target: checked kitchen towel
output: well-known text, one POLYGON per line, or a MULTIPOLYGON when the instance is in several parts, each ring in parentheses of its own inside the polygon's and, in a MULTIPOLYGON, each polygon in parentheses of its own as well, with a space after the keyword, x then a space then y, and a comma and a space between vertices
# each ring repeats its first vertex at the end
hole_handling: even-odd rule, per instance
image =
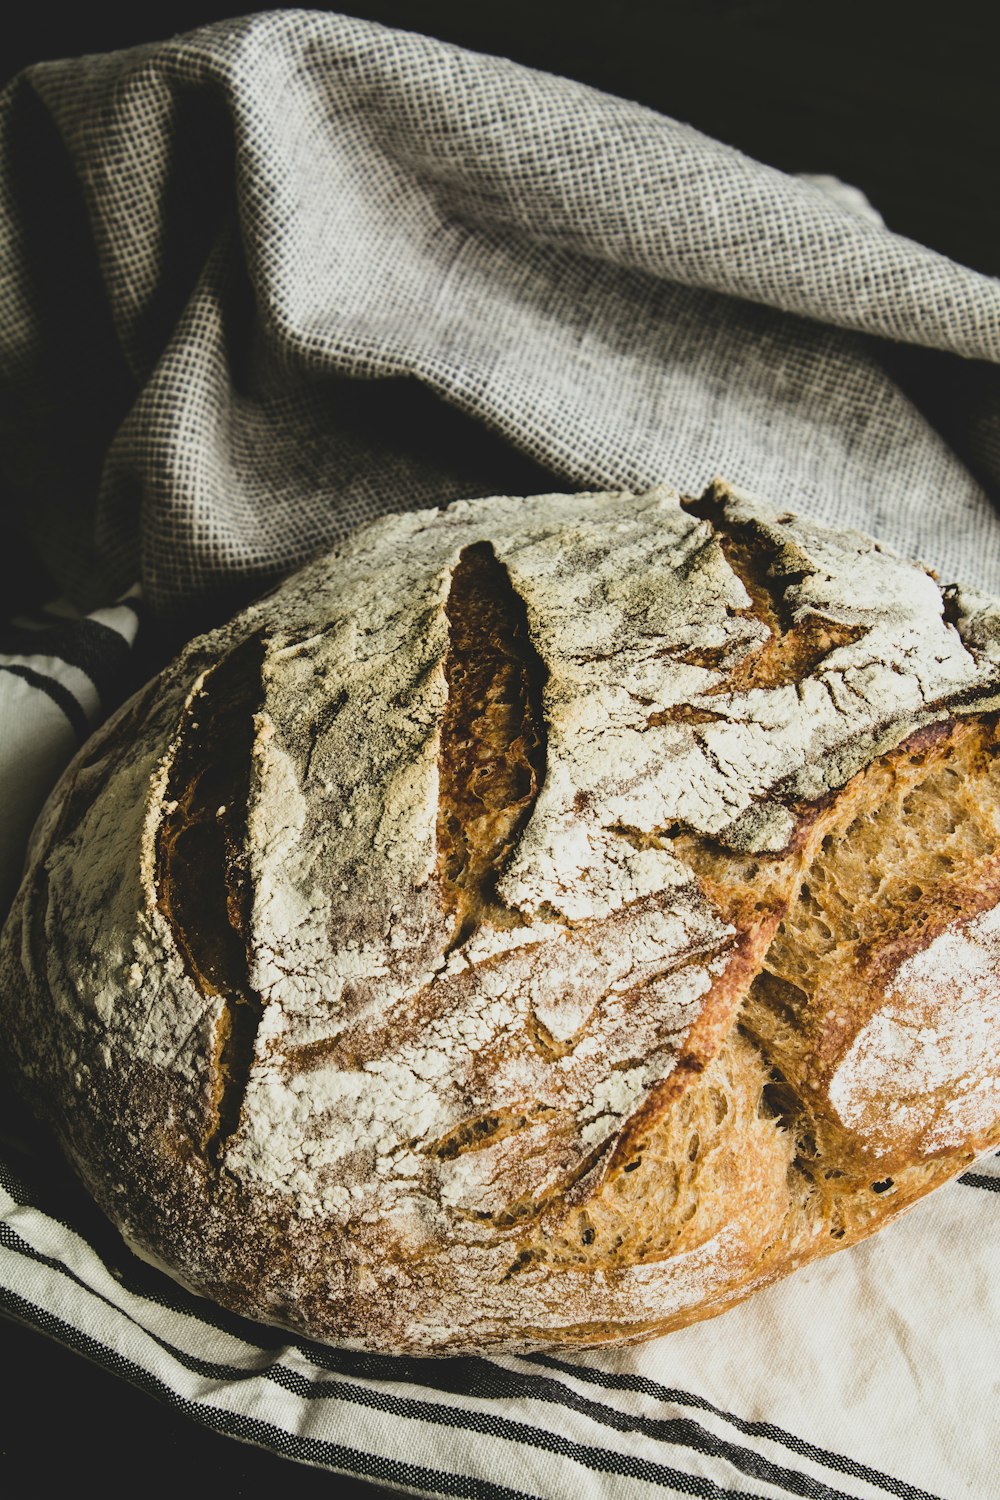
MULTIPOLYGON (((572 488, 703 488, 714 474, 827 522, 855 524, 953 578, 1000 589, 1000 285, 892 234, 850 197, 774 171, 646 109, 516 65, 328 13, 280 12, 221 23, 155 47, 32 68, 0 100, 0 457, 4 537, 70 604, 14 622, 0 637, 0 874, 9 900, 32 817, 63 762, 126 689, 141 597, 148 657, 202 628, 374 515, 468 496, 572 488)), ((982 1163, 869 1243, 814 1266, 718 1319, 637 1348, 578 1355, 418 1361, 319 1348, 221 1314, 132 1257, 14 1112, 5 1128, 0 1186, 0 1306, 215 1429, 294 1458, 418 1494, 579 1500, 643 1495, 980 1498, 994 1491, 998 1419, 989 1400, 1000 1342, 1000 1161, 982 1163)))

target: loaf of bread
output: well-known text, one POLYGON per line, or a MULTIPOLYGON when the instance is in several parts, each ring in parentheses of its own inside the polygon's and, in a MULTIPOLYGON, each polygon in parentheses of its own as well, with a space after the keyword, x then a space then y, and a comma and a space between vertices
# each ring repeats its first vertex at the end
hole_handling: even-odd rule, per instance
POLYGON ((992 599, 951 588, 867 538, 775 511, 718 483, 698 502, 666 491, 476 501, 380 521, 187 650, 86 745, 40 820, 0 957, 3 1045, 90 1190, 136 1251, 227 1308, 326 1341, 385 1351, 525 1350, 646 1338, 721 1310, 813 1258, 857 1241, 1000 1141, 1000 613, 992 599))

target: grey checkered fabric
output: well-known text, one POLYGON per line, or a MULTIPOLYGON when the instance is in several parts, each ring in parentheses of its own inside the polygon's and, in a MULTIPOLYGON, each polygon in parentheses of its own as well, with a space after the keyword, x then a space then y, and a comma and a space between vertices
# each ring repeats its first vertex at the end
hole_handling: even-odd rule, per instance
MULTIPOLYGON (((0 100, 0 466, 7 544, 29 548, 78 610, 100 610, 140 578, 148 609, 177 635, 219 615, 368 519, 387 512, 481 494, 669 483, 696 493, 715 475, 825 521, 858 525, 952 578, 1000 586, 1000 285, 891 233, 853 196, 770 170, 674 121, 561 79, 336 15, 287 11, 219 24, 162 45, 29 69, 0 100)), ((417 1493, 552 1497, 986 1495, 995 1483, 996 1423, 980 1400, 1000 1339, 997 1161, 980 1165, 870 1244, 813 1268, 719 1320, 637 1349, 582 1357, 414 1362, 319 1349, 219 1314, 131 1257, 24 1135, 9 1131, 0 1178, 0 1305, 217 1429, 299 1459, 417 1493)), ((107 654, 85 656, 66 632, 44 672, 22 633, 8 642, 4 797, 18 798, 47 721, 70 749, 67 697, 107 654)))
POLYGON ((1000 360, 1000 286, 888 231, 825 194, 638 106, 508 63, 333 15, 285 12, 217 25, 160 46, 32 69, 7 92, 3 118, 2 359, 11 385, 2 460, 14 507, 62 586, 88 608, 142 579, 152 608, 179 616, 193 604, 253 591, 377 514, 454 497, 543 487, 643 487, 662 480, 696 492, 715 474, 826 520, 857 523, 952 575, 987 584, 1000 580, 1000 537, 986 493, 1000 484, 1000 395, 995 372, 966 362, 1000 360), (929 382, 950 414, 945 442, 927 406, 929 382), (960 418, 948 393, 963 383, 960 418))

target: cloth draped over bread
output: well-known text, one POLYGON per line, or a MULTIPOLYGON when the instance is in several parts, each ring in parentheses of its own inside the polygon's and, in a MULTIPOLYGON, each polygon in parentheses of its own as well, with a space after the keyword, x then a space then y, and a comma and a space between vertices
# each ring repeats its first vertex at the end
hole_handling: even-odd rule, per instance
MULTIPOLYGON (((1000 285, 895 235, 815 183, 784 176, 644 108, 504 62, 329 14, 290 12, 224 22, 162 45, 31 69, 8 88, 0 118, 0 368, 3 380, 2 478, 6 525, 57 591, 109 631, 26 641, 27 620, 0 640, 5 806, 40 797, 38 740, 72 747, 131 684, 119 658, 123 616, 101 613, 137 581, 163 639, 180 642, 375 516, 484 495, 668 485, 697 496, 715 476, 826 523, 860 527, 951 580, 1000 587, 1000 285)), ((3 1306, 218 1428, 293 1456, 420 1493, 625 1496, 641 1485, 675 1494, 986 1494, 997 1433, 976 1410, 999 1336, 996 1163, 979 1165, 871 1243, 817 1265, 719 1320, 628 1351, 420 1362, 322 1349, 219 1313, 132 1258, 15 1118, 4 1176, 3 1306)), ((25 816, 3 852, 13 885, 25 816)))

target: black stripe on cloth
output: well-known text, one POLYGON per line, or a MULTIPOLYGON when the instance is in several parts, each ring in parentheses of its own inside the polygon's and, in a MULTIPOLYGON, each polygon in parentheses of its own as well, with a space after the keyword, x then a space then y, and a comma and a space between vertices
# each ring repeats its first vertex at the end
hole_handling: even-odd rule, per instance
MULTIPOLYGON (((513 1441, 562 1456, 598 1472, 615 1473, 663 1486, 668 1483, 678 1492, 708 1500, 760 1500, 758 1496, 719 1487, 712 1481, 636 1456, 578 1444, 553 1432, 511 1419, 414 1398, 397 1396, 340 1381, 334 1383, 312 1380, 276 1362, 266 1366, 247 1369, 204 1361, 144 1328, 145 1335, 184 1368, 205 1378, 236 1382, 262 1376, 301 1398, 339 1400, 382 1412, 513 1441)), ((627 1416, 562 1389, 575 1399, 558 1401, 620 1432, 640 1431, 661 1441, 678 1442, 676 1437, 650 1429, 690 1428, 709 1442, 692 1445, 680 1438, 680 1444, 728 1460, 750 1476, 780 1488, 787 1476, 786 1493, 818 1500, 851 1500, 847 1496, 812 1478, 780 1467, 752 1452, 721 1443, 683 1419, 664 1421, 627 1416), (742 1464, 734 1461, 735 1454, 749 1461, 742 1464)), ((0 1224, 0 1242, 19 1254, 63 1274, 97 1300, 115 1308, 119 1315, 134 1323, 129 1314, 87 1285, 59 1260, 36 1251, 7 1225, 0 1224)), ((509 1374, 484 1360, 452 1360, 447 1365, 464 1367, 457 1388, 467 1396, 488 1397, 495 1393, 469 1387, 467 1366, 471 1364, 497 1375, 509 1374)), ((501 1394, 544 1399, 543 1382, 534 1377, 520 1390, 504 1389, 501 1394)))
POLYGON ((132 1313, 84 1280, 57 1257, 49 1256, 35 1249, 7 1224, 0 1220, 0 1245, 28 1260, 57 1272, 78 1287, 89 1297, 105 1306, 143 1332, 160 1348, 189 1372, 227 1383, 236 1383, 266 1374, 270 1368, 278 1365, 285 1344, 280 1344, 273 1351, 261 1346, 249 1345, 267 1358, 247 1366, 232 1365, 224 1362, 206 1360, 169 1342, 145 1327, 132 1313))
POLYGON ((893 1476, 885 1474, 847 1456, 823 1449, 769 1422, 741 1418, 692 1393, 676 1388, 666 1387, 642 1375, 616 1374, 589 1366, 578 1366, 543 1353, 523 1356, 529 1362, 562 1371, 583 1381, 611 1389, 638 1393, 707 1411, 729 1423, 748 1436, 763 1437, 780 1444, 800 1455, 849 1476, 869 1483, 905 1500, 940 1500, 936 1496, 893 1476))
POLYGON ((86 617, 74 620, 60 620, 59 624, 47 626, 34 630, 9 624, 0 624, 0 654, 54 657, 83 672, 90 679, 104 704, 111 699, 125 675, 130 659, 132 648, 122 635, 109 625, 86 617))
POLYGON ((995 1192, 1000 1192, 1000 1176, 994 1176, 986 1174, 972 1173, 963 1173, 957 1180, 961 1183, 973 1187, 995 1192))
POLYGON ((0 671, 9 673, 21 678, 31 686, 45 693, 65 715, 69 722, 80 745, 89 737, 91 730, 87 717, 74 695, 64 686, 52 678, 23 665, 0 663, 0 671))
POLYGON ((491 1482, 405 1462, 326 1440, 304 1436, 244 1415, 186 1399, 145 1368, 59 1318, 5 1288, 0 1288, 0 1309, 18 1321, 39 1330, 212 1431, 265 1448, 283 1457, 328 1468, 369 1481, 437 1494, 471 1497, 475 1500, 538 1500, 533 1496, 491 1482))
MULTIPOLYGON (((527 1396, 572 1406, 561 1393, 569 1389, 553 1382, 547 1389, 527 1388, 508 1370, 485 1359, 422 1359, 343 1350, 296 1339, 292 1345, 305 1359, 325 1370, 355 1379, 409 1384, 449 1393, 469 1395, 484 1399, 527 1396)), ((824 1449, 770 1423, 745 1420, 688 1391, 663 1386, 642 1376, 613 1374, 543 1354, 524 1356, 525 1360, 605 1388, 637 1392, 711 1413, 750 1436, 763 1436, 812 1461, 871 1484, 905 1500, 936 1500, 930 1493, 848 1457, 824 1449)), ((190 1315, 263 1354, 270 1352, 262 1340, 273 1337, 278 1345, 274 1357, 288 1340, 281 1330, 249 1323, 190 1295, 163 1279, 173 1296, 150 1292, 127 1272, 133 1258, 112 1263, 91 1246, 107 1270, 131 1294, 174 1311, 190 1315)), ((200 1363, 199 1372, 216 1378, 237 1380, 262 1371, 259 1365, 249 1372, 232 1365, 200 1363)), ((30 1193, 0 1162, 0 1184, 22 1205, 35 1206, 30 1193)), ((80 1231, 63 1219, 54 1220, 77 1235, 80 1231)), ((61 1262, 51 1261, 53 1268, 65 1270, 61 1262)))
MULTIPOLYGON (((118 1239, 118 1248, 126 1253, 113 1257, 109 1256, 76 1224, 40 1203, 15 1174, 0 1159, 0 1186, 19 1206, 31 1208, 83 1241, 107 1272, 130 1294, 154 1305, 192 1318, 229 1336, 240 1340, 250 1348, 263 1352, 270 1348, 280 1348, 289 1345, 289 1336, 286 1331, 240 1318, 186 1290, 163 1273, 156 1271, 133 1255, 118 1239), (147 1275, 157 1281, 155 1291, 146 1281, 147 1275)), ((310 1346, 295 1344, 306 1352, 310 1346)))
MULTIPOLYGON (((445 1394, 454 1393, 482 1398, 506 1399, 527 1394, 558 1404, 567 1404, 562 1393, 569 1389, 551 1379, 542 1387, 526 1391, 523 1376, 519 1381, 511 1371, 482 1358, 423 1359, 344 1350, 296 1339, 292 1345, 306 1360, 324 1370, 353 1379, 421 1386, 445 1394)), ((281 1331, 246 1322, 196 1297, 163 1278, 164 1290, 151 1295, 129 1268, 135 1264, 131 1257, 110 1261, 91 1243, 90 1248, 124 1289, 159 1306, 191 1316, 263 1353, 270 1352, 262 1339, 275 1338, 274 1363, 278 1361, 282 1347, 288 1341, 281 1331)), ((261 1363, 248 1372, 234 1365, 201 1363, 197 1372, 221 1379, 238 1380, 263 1371, 261 1363)), ((0 1162, 0 1183, 20 1205, 36 1207, 28 1188, 0 1162)), ((680 1392, 678 1404, 699 1405, 717 1412, 709 1403, 680 1392)), ((802 1444, 803 1451, 823 1463, 822 1451, 802 1444)), ((78 1236, 79 1230, 62 1218, 54 1220, 78 1236)), ((61 1261, 46 1262, 56 1269, 65 1271, 61 1261)), ((563 1367, 572 1374, 581 1373, 569 1363, 563 1367)), ((94 1296, 100 1295, 90 1287, 84 1288, 94 1296)), ((45 1209, 38 1209, 50 1218, 55 1217, 45 1209)), ((0 1241, 6 1238, 0 1226, 0 1241)))
MULTIPOLYGON (((562 1383, 535 1377, 520 1377, 485 1360, 469 1359, 448 1360, 448 1366, 458 1366, 450 1380, 436 1379, 436 1390, 483 1400, 535 1400, 573 1410, 599 1425, 623 1434, 635 1431, 657 1442, 723 1460, 752 1479, 783 1489, 786 1494, 817 1500, 848 1500, 843 1494, 817 1479, 775 1463, 758 1453, 716 1437, 687 1418, 653 1418, 623 1412, 580 1395, 562 1383)), ((538 1447, 538 1430, 489 1415, 435 1406, 432 1411, 450 1410, 460 1419, 454 1424, 493 1435, 519 1437, 518 1429, 529 1434, 528 1440, 538 1447)), ((340 1399, 345 1389, 356 1392, 365 1388, 310 1381, 299 1392, 310 1399, 340 1399)), ((643 1479, 655 1477, 644 1472, 621 1469, 643 1479)), ((714 1488, 710 1492, 692 1487, 691 1494, 716 1493, 714 1488)), ((427 1420, 435 1420, 430 1411, 419 1412, 427 1420)), ((675 1485, 679 1476, 670 1470, 675 1485)), ((694 1476, 683 1476, 690 1484, 694 1476)))
MULTIPOLYGON (((297 1340, 293 1345, 307 1360, 325 1370, 351 1378, 425 1386, 439 1392, 474 1396, 483 1399, 536 1398, 579 1409, 580 1398, 560 1383, 551 1381, 529 1388, 510 1371, 487 1360, 460 1358, 427 1360, 337 1349, 297 1340)), ((641 1391, 680 1404, 709 1411, 750 1435, 765 1436, 824 1466, 864 1480, 908 1500, 936 1500, 927 1493, 844 1456, 830 1453, 770 1424, 745 1421, 690 1393, 660 1386, 642 1377, 617 1377, 541 1354, 525 1358, 609 1388, 641 1391)), ((170 1284, 177 1296, 152 1295, 117 1261, 112 1265, 95 1250, 104 1267, 132 1294, 160 1306, 191 1315, 263 1354, 270 1351, 260 1340, 271 1334, 281 1345, 287 1342, 280 1331, 252 1324, 194 1298, 170 1284)), ((261 1372, 265 1367, 256 1364, 250 1372, 233 1365, 200 1363, 190 1367, 214 1378, 236 1380, 261 1372)), ((0 1165, 0 1181, 21 1204, 31 1204, 30 1193, 0 1165)), ((588 1413, 597 1422, 608 1408, 598 1407, 588 1413)), ((57 1261, 45 1262, 79 1280, 57 1261)), ((318 1390, 309 1394, 325 1395, 327 1388, 317 1381, 318 1390)), ((186 1364, 194 1357, 174 1351, 186 1364)), ((101 1295, 80 1282, 91 1295, 101 1295)), ((71 1224, 56 1220, 77 1234, 71 1224)))
MULTIPOLYGON (((403 1381, 444 1392, 488 1400, 533 1399, 572 1409, 600 1424, 622 1432, 635 1430, 660 1442, 725 1459, 750 1476, 781 1487, 789 1494, 843 1500, 842 1494, 817 1479, 786 1468, 746 1448, 728 1443, 686 1418, 658 1418, 623 1413, 616 1409, 587 1399, 562 1382, 520 1373, 476 1356, 420 1360, 342 1350, 331 1347, 299 1343, 298 1350, 321 1368, 358 1379, 403 1381)), ((908 1487, 904 1492, 908 1500, 936 1500, 935 1496, 908 1487)), ((577 1367, 567 1363, 559 1366, 568 1373, 577 1374, 577 1367)), ((330 1388, 320 1383, 316 1395, 325 1396, 330 1388)), ((818 1457, 823 1451, 816 1449, 807 1455, 803 1444, 803 1456, 818 1457)), ((700 1400, 691 1396, 685 1404, 698 1405, 700 1400)), ((716 1411, 706 1402, 706 1409, 716 1411)))
MULTIPOLYGON (((343 1350, 295 1339, 291 1344, 306 1360, 330 1372, 356 1379, 417 1385, 437 1391, 487 1399, 534 1398, 581 1409, 578 1395, 556 1381, 529 1388, 510 1371, 487 1360, 465 1358, 425 1359, 343 1350)), ((846 1456, 826 1450, 770 1423, 743 1419, 690 1392, 661 1385, 640 1375, 619 1375, 563 1361, 552 1355, 524 1355, 525 1360, 610 1389, 633 1391, 709 1412, 750 1436, 762 1436, 828 1468, 871 1484, 905 1500, 937 1500, 928 1492, 846 1456)), ((262 1354, 271 1352, 264 1340, 273 1337, 275 1359, 289 1340, 282 1330, 250 1323, 191 1296, 163 1279, 174 1295, 152 1293, 127 1271, 132 1259, 110 1262, 91 1245, 103 1265, 127 1291, 147 1302, 192 1316, 262 1354)), ((163 1342, 162 1346, 191 1368, 214 1378, 236 1380, 271 1371, 259 1365, 248 1371, 237 1366, 201 1362, 163 1342)), ((22 1205, 36 1206, 29 1191, 0 1163, 0 1184, 22 1205)), ((309 1399, 330 1394, 329 1388, 318 1381, 305 1394, 309 1399)), ((602 1416, 609 1408, 597 1407, 587 1414, 604 1425, 619 1425, 622 1420, 608 1424, 602 1416)), ((79 1281, 60 1261, 46 1259, 46 1263, 79 1281)), ((38 1210, 79 1236, 75 1226, 42 1210, 38 1210)), ((91 1295, 100 1296, 93 1288, 78 1282, 91 1295)), ((125 1310, 109 1302, 122 1316, 131 1317, 125 1310)), ((676 1435, 665 1441, 682 1442, 676 1435)), ((279 1375, 276 1383, 287 1384, 279 1375)))

